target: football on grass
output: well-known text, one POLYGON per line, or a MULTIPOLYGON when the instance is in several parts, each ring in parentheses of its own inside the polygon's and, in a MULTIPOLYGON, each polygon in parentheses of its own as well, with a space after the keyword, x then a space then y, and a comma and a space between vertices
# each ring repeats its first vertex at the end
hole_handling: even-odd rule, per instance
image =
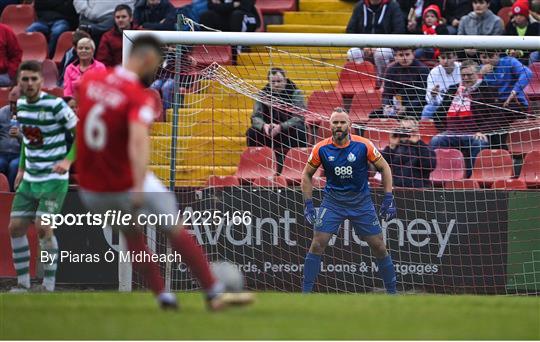
POLYGON ((236 266, 229 262, 223 261, 219 261, 211 263, 211 268, 212 272, 217 279, 225 285, 225 290, 228 292, 239 292, 243 291, 244 287, 244 277, 242 273, 236 266))

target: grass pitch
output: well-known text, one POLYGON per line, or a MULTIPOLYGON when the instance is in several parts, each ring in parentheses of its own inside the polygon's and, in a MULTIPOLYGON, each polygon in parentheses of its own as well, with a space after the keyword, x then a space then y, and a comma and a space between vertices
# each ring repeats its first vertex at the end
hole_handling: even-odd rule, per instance
POLYGON ((540 298, 530 297, 412 295, 401 296, 371 295, 309 295, 274 293, 257 293, 257 302, 252 307, 234 308, 218 313, 207 312, 200 293, 179 293, 181 308, 180 312, 161 312, 150 293, 72 292, 72 293, 0 295, 0 339, 7 339, 267 339, 488 339, 492 340, 513 339, 540 339, 540 298))

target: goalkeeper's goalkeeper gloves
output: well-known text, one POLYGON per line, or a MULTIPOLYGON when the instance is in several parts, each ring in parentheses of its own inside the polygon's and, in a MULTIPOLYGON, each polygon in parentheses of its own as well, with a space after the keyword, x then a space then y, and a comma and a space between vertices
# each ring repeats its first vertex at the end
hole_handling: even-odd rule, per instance
POLYGON ((316 217, 316 212, 314 207, 313 202, 311 199, 307 199, 306 201, 305 199, 305 208, 304 212, 305 218, 309 224, 314 224, 316 217))
POLYGON ((386 220, 384 221, 389 221, 397 216, 397 209, 394 202, 394 197, 392 193, 388 192, 389 193, 385 193, 385 194, 379 213, 380 218, 386 220))

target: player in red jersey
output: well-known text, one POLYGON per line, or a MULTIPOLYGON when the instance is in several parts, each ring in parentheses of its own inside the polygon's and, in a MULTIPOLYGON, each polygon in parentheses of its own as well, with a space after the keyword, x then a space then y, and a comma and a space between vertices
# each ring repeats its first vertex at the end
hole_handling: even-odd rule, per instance
MULTIPOLYGON (((79 118, 77 143, 80 192, 83 203, 94 212, 104 213, 108 210, 120 210, 125 213, 134 213, 173 214, 175 218, 178 210, 174 194, 168 191, 147 168, 150 151, 149 127, 156 113, 158 104, 145 92, 143 83, 150 84, 156 70, 161 63, 161 44, 152 36, 141 36, 133 41, 132 48, 125 67, 118 67, 105 71, 98 71, 85 75, 79 87, 79 118)), ((161 227, 166 231, 173 250, 182 255, 182 261, 188 265, 206 293, 208 306, 212 310, 217 310, 231 304, 242 304, 251 302, 252 298, 249 294, 224 294, 224 286, 214 278, 202 249, 188 232, 180 226, 175 226, 173 222, 169 222, 161 227)), ((164 291, 164 284, 157 263, 148 261, 133 264, 145 277, 162 308, 177 308, 176 297, 172 294, 164 291)), ((128 248, 133 254, 144 253, 151 254, 144 241, 144 236, 141 230, 130 226, 120 228, 127 240, 128 248)))

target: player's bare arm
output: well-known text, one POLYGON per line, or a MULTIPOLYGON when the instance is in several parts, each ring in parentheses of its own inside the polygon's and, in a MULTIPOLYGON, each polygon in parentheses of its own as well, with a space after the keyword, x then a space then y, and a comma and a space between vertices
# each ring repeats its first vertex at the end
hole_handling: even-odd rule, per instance
POLYGON ((391 193, 393 188, 393 185, 391 169, 389 165, 386 160, 382 157, 381 157, 374 163, 373 164, 380 173, 381 173, 382 177, 382 182, 385 193, 391 193))
POLYGON ((314 175, 317 170, 317 167, 313 167, 311 164, 307 163, 304 169, 302 174, 301 187, 303 195, 305 202, 306 200, 310 200, 312 199, 312 195, 313 187, 312 179, 314 175))

